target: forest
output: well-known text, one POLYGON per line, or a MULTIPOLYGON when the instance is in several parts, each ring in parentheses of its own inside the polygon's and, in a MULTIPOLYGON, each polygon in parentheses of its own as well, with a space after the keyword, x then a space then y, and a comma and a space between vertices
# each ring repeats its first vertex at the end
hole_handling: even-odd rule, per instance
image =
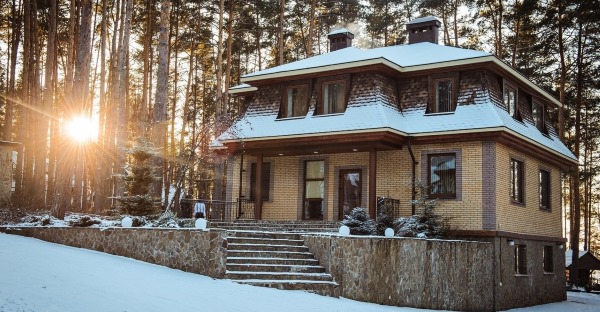
MULTIPOLYGON (((10 205, 26 211, 47 210, 60 217, 67 211, 104 213, 115 204, 114 198, 126 191, 126 172, 139 167, 140 150, 151 151, 152 185, 148 192, 158 196, 173 185, 186 189, 192 187, 200 198, 223 199, 224 158, 210 153, 210 142, 229 126, 243 108, 243 103, 227 94, 228 88, 239 84, 241 75, 328 52, 326 33, 344 26, 356 35, 356 47, 365 49, 406 43, 405 22, 418 17, 434 15, 442 21, 441 44, 491 52, 564 103, 564 109, 552 112, 551 116, 560 135, 579 159, 579 168, 564 174, 562 183, 565 236, 570 238, 571 248, 600 251, 599 141, 600 122, 600 4, 598 0, 297 0, 263 0, 249 1, 227 0, 6 0, 0 2, 0 140, 20 142, 23 148, 17 159, 16 187, 10 205)), ((165 199, 163 210, 170 203, 165 199)))

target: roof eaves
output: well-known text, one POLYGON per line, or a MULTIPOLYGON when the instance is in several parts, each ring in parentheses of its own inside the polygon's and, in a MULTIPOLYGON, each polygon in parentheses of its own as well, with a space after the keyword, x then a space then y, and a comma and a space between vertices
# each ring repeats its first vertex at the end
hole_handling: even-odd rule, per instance
POLYGON ((493 57, 493 62, 504 70, 509 72, 518 79, 545 97, 558 107, 563 107, 563 104, 557 99, 546 91, 527 79, 524 75, 510 66, 500 60, 496 57, 493 57))
POLYGON ((249 92, 253 92, 257 90, 259 88, 248 85, 247 86, 241 87, 233 87, 228 90, 228 93, 231 94, 236 94, 249 92))
POLYGON ((382 57, 376 57, 376 58, 337 64, 314 67, 277 72, 260 75, 248 76, 241 78, 241 82, 247 83, 253 81, 271 79, 286 77, 291 76, 307 74, 325 72, 350 68, 380 64, 385 64, 389 66, 392 64, 394 65, 390 67, 395 67, 399 70, 400 67, 394 63, 388 61, 382 57))

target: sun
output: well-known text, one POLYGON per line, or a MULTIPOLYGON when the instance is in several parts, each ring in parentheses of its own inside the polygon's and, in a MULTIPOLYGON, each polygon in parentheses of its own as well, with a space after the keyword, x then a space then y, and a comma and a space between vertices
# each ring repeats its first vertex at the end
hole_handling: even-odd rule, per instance
POLYGON ((89 118, 80 116, 76 116, 66 121, 65 126, 66 134, 68 134, 71 138, 80 143, 82 143, 93 140, 97 137, 97 127, 93 121, 89 118))

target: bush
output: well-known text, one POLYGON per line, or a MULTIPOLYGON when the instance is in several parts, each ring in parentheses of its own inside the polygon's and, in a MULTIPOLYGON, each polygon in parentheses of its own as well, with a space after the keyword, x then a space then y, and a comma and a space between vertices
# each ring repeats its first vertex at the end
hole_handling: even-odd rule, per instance
POLYGON ((394 228, 394 221, 392 212, 393 208, 387 205, 377 205, 381 207, 380 208, 377 216, 376 223, 376 234, 379 235, 383 236, 385 234, 385 230, 388 228, 394 228))
POLYGON ((350 228, 350 234, 355 235, 372 235, 376 233, 376 225, 374 221, 370 217, 366 209, 358 207, 353 209, 349 215, 346 215, 342 223, 350 228))
POLYGON ((429 238, 442 238, 446 237, 447 227, 447 220, 435 213, 435 208, 438 204, 436 199, 428 199, 426 187, 421 184, 418 184, 419 192, 419 198, 414 201, 415 207, 419 214, 411 216, 398 218, 394 223, 394 229, 396 233, 396 236, 406 237, 429 238))

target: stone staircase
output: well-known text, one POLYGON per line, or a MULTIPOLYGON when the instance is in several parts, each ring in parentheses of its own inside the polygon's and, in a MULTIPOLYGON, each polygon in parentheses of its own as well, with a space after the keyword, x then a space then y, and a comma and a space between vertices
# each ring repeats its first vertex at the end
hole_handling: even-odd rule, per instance
POLYGON ((226 278, 239 283, 289 290, 303 290, 329 296, 339 297, 338 284, 334 282, 332 276, 327 273, 304 244, 299 234, 293 233, 246 231, 229 231, 226 268, 226 278))
POLYGON ((295 233, 335 233, 339 232, 340 222, 323 221, 267 221, 245 220, 239 220, 232 222, 228 222, 210 221, 208 226, 212 228, 219 228, 229 230, 264 231, 295 233))

